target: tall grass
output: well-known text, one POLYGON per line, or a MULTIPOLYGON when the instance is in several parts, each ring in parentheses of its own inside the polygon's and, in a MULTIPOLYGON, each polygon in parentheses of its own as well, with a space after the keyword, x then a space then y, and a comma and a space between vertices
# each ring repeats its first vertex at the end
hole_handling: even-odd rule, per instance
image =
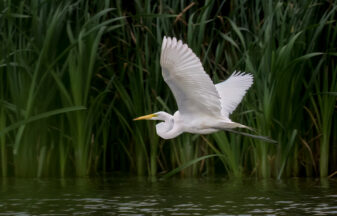
POLYGON ((8 168, 8 154, 12 153, 11 157, 14 163, 14 171, 16 176, 28 176, 57 175, 66 176, 66 163, 70 168, 68 174, 75 168, 77 176, 88 175, 94 157, 89 157, 89 150, 93 149, 91 130, 101 116, 102 110, 97 111, 98 103, 102 103, 102 93, 97 93, 97 97, 89 93, 94 72, 97 66, 97 52, 100 39, 103 33, 115 29, 119 25, 107 26, 121 18, 116 19, 107 4, 100 9, 99 5, 95 5, 100 12, 90 16, 90 4, 84 1, 73 4, 66 3, 44 3, 40 1, 21 2, 19 5, 10 1, 2 2, 1 26, 5 29, 1 31, 2 47, 2 97, 1 115, 7 115, 2 119, 1 126, 3 130, 6 125, 14 125, 18 122, 23 122, 15 131, 9 134, 1 134, 2 154, 2 174, 6 177, 8 168), (82 107, 87 106, 87 111, 68 112, 66 108, 67 116, 61 115, 56 118, 45 118, 49 116, 44 114, 44 118, 35 123, 25 124, 24 122, 41 113, 46 113, 50 110, 62 107, 82 107), (73 166, 69 166, 69 160, 73 158, 75 162, 73 166), (105 19, 101 23, 102 16, 107 16, 108 12, 111 17, 105 19), (53 168, 59 168, 61 172, 56 172, 53 168))
POLYGON ((333 174, 336 168, 337 155, 336 116, 337 73, 336 64, 336 4, 332 2, 312 1, 287 2, 281 1, 206 1, 202 3, 176 0, 164 1, 136 0, 132 2, 116 1, 94 1, 80 0, 73 3, 66 1, 1 1, 0 6, 0 86, 0 158, 1 176, 82 176, 113 171, 129 171, 138 175, 159 176, 172 170, 184 176, 212 175, 216 173, 223 173, 231 177, 255 176, 259 177, 318 176, 325 177, 333 174), (215 82, 223 81, 235 70, 245 71, 254 75, 254 84, 232 116, 233 120, 255 128, 258 134, 269 136, 279 142, 275 145, 225 132, 204 136, 185 134, 171 141, 163 140, 156 135, 154 122, 132 122, 133 117, 162 110, 172 113, 176 110, 174 97, 163 80, 159 63, 161 42, 164 35, 174 36, 185 41, 200 58, 206 70, 215 82))

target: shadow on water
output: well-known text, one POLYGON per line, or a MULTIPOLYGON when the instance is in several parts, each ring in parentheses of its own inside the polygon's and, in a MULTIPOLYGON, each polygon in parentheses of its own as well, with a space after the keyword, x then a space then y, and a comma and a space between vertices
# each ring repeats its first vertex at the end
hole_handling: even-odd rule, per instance
POLYGON ((9 178, 0 180, 0 215, 29 215, 33 214, 56 215, 68 215, 72 214, 91 215, 202 215, 234 215, 238 214, 253 215, 263 214, 276 215, 302 214, 317 215, 337 215, 337 180, 303 179, 299 178, 282 180, 258 180, 254 179, 230 180, 223 178, 174 179, 150 181, 146 178, 128 177, 110 177, 108 178, 85 178, 63 179, 37 179, 9 178))

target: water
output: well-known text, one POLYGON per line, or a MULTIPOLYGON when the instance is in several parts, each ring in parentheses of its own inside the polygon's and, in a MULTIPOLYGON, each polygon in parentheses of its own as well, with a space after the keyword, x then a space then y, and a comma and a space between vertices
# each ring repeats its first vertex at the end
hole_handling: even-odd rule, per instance
POLYGON ((305 215, 337 215, 337 180, 294 179, 280 180, 256 180, 252 179, 238 180, 230 180, 223 178, 175 179, 154 182, 143 178, 127 177, 101 178, 88 179, 84 178, 74 179, 22 179, 16 178, 0 179, 0 215, 305 215))

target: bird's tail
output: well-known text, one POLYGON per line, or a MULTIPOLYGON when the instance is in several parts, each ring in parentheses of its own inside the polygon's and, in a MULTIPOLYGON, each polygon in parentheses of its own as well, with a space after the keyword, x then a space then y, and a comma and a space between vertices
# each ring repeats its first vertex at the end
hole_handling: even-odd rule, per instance
POLYGON ((215 129, 222 130, 223 130, 234 133, 258 139, 268 142, 272 143, 276 143, 278 142, 268 137, 251 134, 245 132, 234 130, 234 128, 245 128, 250 130, 256 132, 253 128, 243 125, 239 123, 233 122, 229 122, 215 129))
POLYGON ((252 131, 256 131, 254 129, 248 126, 235 122, 228 123, 231 125, 231 128, 244 128, 252 131))

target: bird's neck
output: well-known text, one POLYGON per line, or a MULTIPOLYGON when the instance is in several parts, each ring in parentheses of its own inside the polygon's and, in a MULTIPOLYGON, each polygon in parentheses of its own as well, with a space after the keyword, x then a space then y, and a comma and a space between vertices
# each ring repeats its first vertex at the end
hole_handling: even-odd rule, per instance
POLYGON ((178 124, 177 123, 179 113, 176 112, 173 116, 167 113, 164 113, 166 114, 162 116, 164 121, 156 125, 156 130, 158 135, 164 139, 171 139, 181 134, 183 131, 180 126, 182 125, 178 124))

